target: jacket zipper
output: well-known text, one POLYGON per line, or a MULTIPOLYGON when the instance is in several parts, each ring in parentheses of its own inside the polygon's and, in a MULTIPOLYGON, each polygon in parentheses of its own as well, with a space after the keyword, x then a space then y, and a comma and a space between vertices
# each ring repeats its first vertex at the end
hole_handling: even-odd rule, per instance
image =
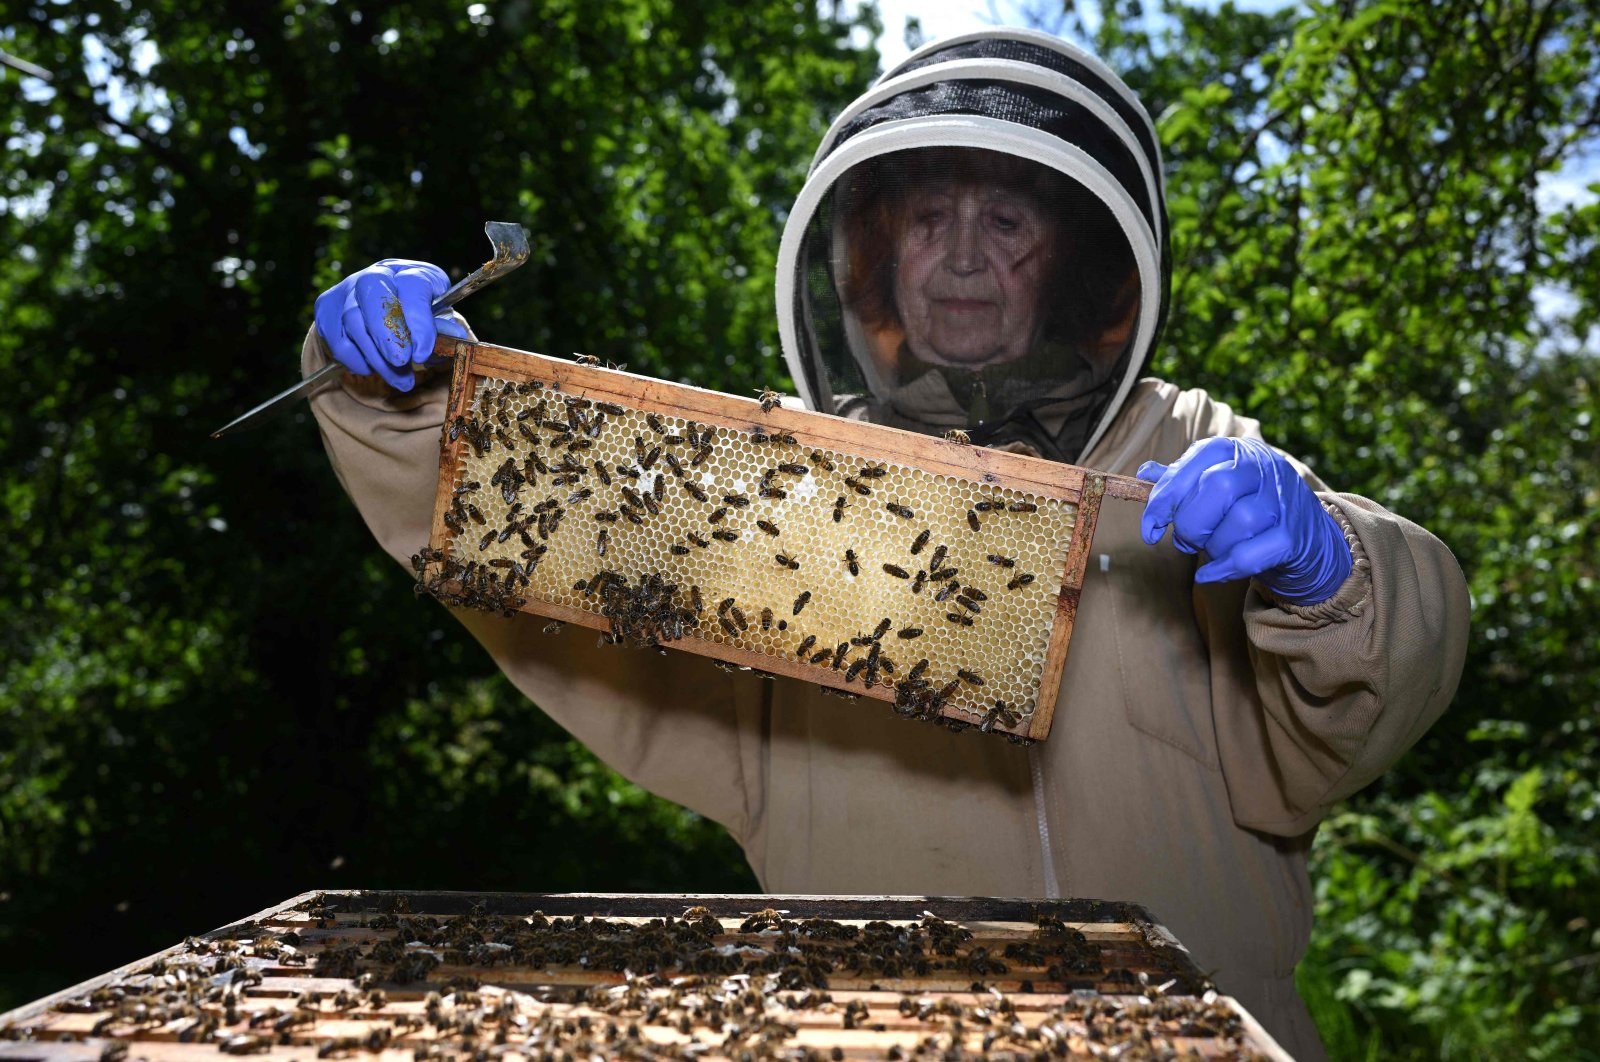
POLYGON ((1042 760, 1036 747, 1030 747, 1027 751, 1029 760, 1037 827, 1041 850, 1045 895, 1049 899, 1061 899, 1061 891, 1055 868, 1050 838, 1042 760))

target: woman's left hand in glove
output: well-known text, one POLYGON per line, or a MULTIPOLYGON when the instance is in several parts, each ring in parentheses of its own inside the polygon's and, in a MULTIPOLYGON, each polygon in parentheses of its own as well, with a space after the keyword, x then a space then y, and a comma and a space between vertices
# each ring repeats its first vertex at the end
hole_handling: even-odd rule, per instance
POLYGON ((1254 577, 1280 600, 1297 605, 1317 604, 1332 597, 1352 570, 1353 558, 1340 526, 1287 459, 1260 440, 1213 437, 1195 442, 1171 466, 1148 460, 1138 469, 1137 477, 1155 484, 1141 519, 1141 534, 1146 543, 1154 545, 1171 525, 1175 547, 1189 554, 1204 550, 1209 558, 1196 572, 1196 581, 1207 583, 1254 577))

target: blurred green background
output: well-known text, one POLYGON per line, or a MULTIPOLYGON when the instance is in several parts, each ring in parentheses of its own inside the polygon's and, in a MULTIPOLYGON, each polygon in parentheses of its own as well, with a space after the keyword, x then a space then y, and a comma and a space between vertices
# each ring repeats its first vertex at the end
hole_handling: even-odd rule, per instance
MULTIPOLYGON (((313 887, 348 886, 541 890, 749 890, 755 882, 721 830, 622 781, 521 699, 437 604, 413 599, 408 578, 381 556, 332 476, 305 408, 252 435, 213 443, 206 433, 291 379, 316 292, 380 256, 429 258, 462 275, 485 257, 484 219, 519 219, 537 235, 534 263, 464 307, 482 337, 547 353, 590 352, 644 371, 739 393, 782 381, 770 283, 783 216, 828 119, 877 73, 878 13, 834 3, 503 0, 494 3, 15 0, 0 5, 0 47, 56 77, 0 76, 0 498, 0 1010, 313 887)), ((1299 978, 1336 1058, 1594 1058, 1600 1038, 1600 734, 1600 474, 1595 423, 1600 354, 1600 123, 1600 17, 1593 2, 1350 0, 1270 11, 1111 0, 1090 10, 1026 3, 1006 12, 1090 43, 1144 96, 1166 148, 1175 255, 1174 303, 1157 373, 1227 399, 1339 488, 1365 494, 1426 525, 1457 551, 1475 595, 1471 654, 1456 705, 1411 755, 1322 826, 1315 849, 1317 935, 1299 978)))

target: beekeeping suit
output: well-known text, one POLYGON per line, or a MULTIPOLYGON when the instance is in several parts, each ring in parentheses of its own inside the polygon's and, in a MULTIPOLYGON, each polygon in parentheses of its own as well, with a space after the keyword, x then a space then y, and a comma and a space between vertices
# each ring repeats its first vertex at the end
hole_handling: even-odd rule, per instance
MULTIPOLYGON (((1330 492, 1298 465, 1349 544, 1349 573, 1326 600, 1302 607, 1277 598, 1257 580, 1196 583, 1197 557, 1140 539, 1140 505, 1110 501, 1102 508, 1050 740, 1032 747, 901 720, 879 702, 842 703, 799 681, 724 674, 701 657, 600 647, 588 630, 542 635, 540 621, 461 611, 457 615, 526 695, 625 776, 726 826, 768 892, 1106 898, 1144 903, 1297 1058, 1323 1052, 1292 980, 1310 934, 1313 900, 1305 862, 1314 829, 1334 803, 1365 786, 1414 743, 1451 700, 1462 666, 1468 619, 1466 584, 1447 547, 1416 525, 1359 496, 1330 492)), ((1159 152, 1148 115, 1099 60, 1044 34, 992 29, 926 46, 889 73, 830 128, 783 235, 776 293, 785 357, 808 405, 936 433, 959 426, 981 441, 1129 475, 1147 461, 1171 462, 1200 438, 1260 438, 1259 425, 1200 392, 1141 375, 1165 315, 1169 255, 1159 152), (972 221, 969 271, 952 280, 908 272, 915 237, 952 217, 910 202, 928 188, 972 221), (1046 285, 1046 300, 1029 302, 970 279, 998 261, 1046 285), (1036 212, 1042 243, 1008 243, 1019 228, 987 210, 1011 196, 1036 212)), ((438 379, 405 394, 348 383, 317 395, 312 404, 334 469, 380 544, 401 565, 428 539, 446 391, 438 379)), ((327 365, 330 350, 314 328, 302 352, 306 373, 327 365)))

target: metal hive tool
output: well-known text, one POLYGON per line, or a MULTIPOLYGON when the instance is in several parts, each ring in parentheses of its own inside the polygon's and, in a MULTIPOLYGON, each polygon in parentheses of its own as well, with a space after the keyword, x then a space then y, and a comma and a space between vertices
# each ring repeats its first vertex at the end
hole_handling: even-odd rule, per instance
POLYGON ((420 584, 446 600, 544 616, 695 652, 727 662, 896 703, 899 710, 1037 740, 1049 731, 1101 497, 1143 497, 1147 483, 817 413, 789 409, 608 369, 443 337, 455 364, 431 541, 417 560, 420 584))

